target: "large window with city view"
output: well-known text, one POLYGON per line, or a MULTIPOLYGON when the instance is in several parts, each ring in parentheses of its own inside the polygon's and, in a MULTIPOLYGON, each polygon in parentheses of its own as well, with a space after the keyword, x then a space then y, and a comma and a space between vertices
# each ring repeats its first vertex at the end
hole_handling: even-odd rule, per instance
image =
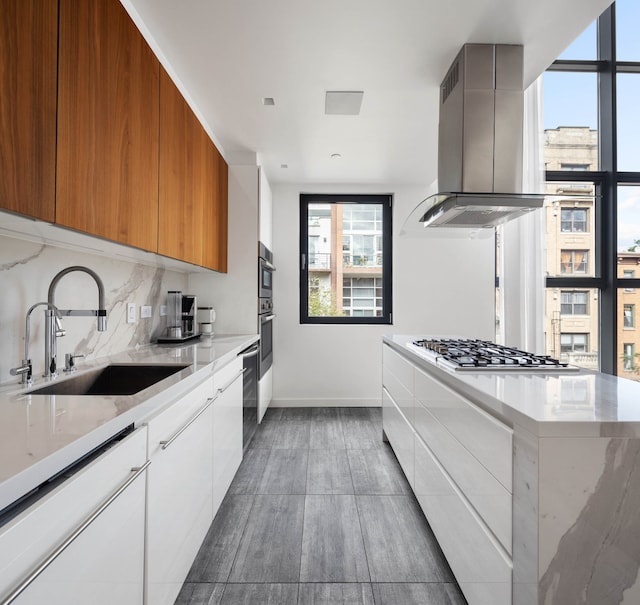
POLYGON ((635 0, 616 0, 550 67, 544 76, 544 147, 546 175, 546 192, 551 195, 545 209, 546 229, 546 267, 547 281, 544 328, 546 352, 573 364, 640 380, 640 331, 635 311, 640 302, 640 115, 636 103, 640 95, 640 38, 636 35, 640 22, 640 4, 635 0))
POLYGON ((334 195, 302 194, 300 198, 301 274, 300 323, 391 323, 391 195, 334 195))

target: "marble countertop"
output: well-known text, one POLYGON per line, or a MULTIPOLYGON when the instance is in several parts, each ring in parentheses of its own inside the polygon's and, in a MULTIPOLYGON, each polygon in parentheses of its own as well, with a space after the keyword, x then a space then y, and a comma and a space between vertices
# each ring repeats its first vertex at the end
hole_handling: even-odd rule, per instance
POLYGON ((423 335, 387 335, 382 340, 410 359, 413 363, 451 388, 473 401, 510 426, 517 425, 540 437, 640 437, 640 382, 587 370, 566 372, 510 371, 468 371, 462 372, 444 368, 422 357, 408 346, 414 340, 432 337, 423 335))
MULTIPOLYGON (((18 390, 20 385, 7 386, 0 389, 0 511, 130 425, 140 426, 171 404, 174 400, 210 376, 218 369, 234 359, 238 353, 259 339, 256 334, 219 336, 181 344, 151 345, 79 365, 75 375, 113 363, 152 364, 183 364, 187 367, 134 395, 126 396, 99 396, 39 395, 25 393, 51 383, 42 379, 27 389, 18 390)), ((61 382, 66 378, 61 376, 54 380, 61 382)))

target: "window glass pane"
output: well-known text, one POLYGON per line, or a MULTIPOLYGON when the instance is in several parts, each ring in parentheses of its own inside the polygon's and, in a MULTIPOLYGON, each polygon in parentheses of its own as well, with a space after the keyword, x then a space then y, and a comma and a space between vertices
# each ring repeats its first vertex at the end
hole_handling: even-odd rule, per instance
POLYGON ((622 61, 640 61, 640 39, 638 35, 638 27, 640 23, 640 3, 636 0, 616 0, 616 52, 617 60, 622 61))
POLYGON ((634 380, 640 380, 640 358, 636 356, 640 353, 640 334, 636 314, 640 300, 640 290, 621 288, 618 292, 618 306, 617 355, 617 372, 620 376, 634 380))
POLYGON ((306 318, 301 314, 302 321, 312 318, 385 317, 383 271, 383 215, 389 202, 342 202, 338 195, 336 201, 304 201, 304 194, 301 198, 303 211, 308 218, 307 224, 306 309, 306 318))
POLYGON ((544 207, 546 227, 546 272, 548 276, 594 276, 596 264, 595 237, 594 184, 588 183, 546 182, 546 193, 555 197, 544 207))
MULTIPOLYGON (((623 266, 625 270, 633 266, 634 262, 640 259, 640 186, 628 185, 617 187, 617 204, 618 238, 617 247, 619 268, 623 266)), ((618 276, 624 276, 619 270, 618 276)))
POLYGON ((595 60, 597 57, 597 23, 594 21, 557 59, 563 60, 595 60))
POLYGON ((544 320, 545 342, 545 352, 553 357, 577 366, 593 369, 599 369, 598 346, 599 339, 598 330, 599 312, 598 289, 547 288, 545 294, 545 316, 544 320))
POLYGON ((597 84, 597 73, 545 72, 543 81, 544 95, 545 164, 547 170, 596 170, 598 165, 597 153, 598 141, 597 127, 598 123, 597 84))
POLYGON ((617 74, 617 163, 619 171, 640 171, 640 154, 638 148, 638 134, 640 130, 640 113, 637 108, 640 103, 640 74, 617 74))

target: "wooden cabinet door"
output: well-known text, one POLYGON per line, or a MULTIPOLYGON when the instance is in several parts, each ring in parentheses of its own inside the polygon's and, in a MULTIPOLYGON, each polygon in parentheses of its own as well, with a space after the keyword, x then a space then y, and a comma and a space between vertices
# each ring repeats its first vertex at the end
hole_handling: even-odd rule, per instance
POLYGON ((54 221, 55 197, 56 95, 57 36, 58 32, 58 0, 0 0, 0 175, 0 207, 12 211, 49 221, 54 221))
POLYGON ((166 71, 161 68, 160 85, 160 157, 158 253, 199 265, 202 259, 203 215, 203 192, 206 185, 202 182, 201 165, 205 149, 204 140, 200 133, 201 127, 197 119, 166 71))
POLYGON ((211 140, 207 137, 208 143, 206 148, 208 157, 206 162, 207 172, 207 193, 205 201, 203 228, 203 249, 202 266, 222 272, 227 271, 227 227, 228 169, 225 161, 211 140))
POLYGON ((152 251, 157 251, 158 168, 159 62, 118 0, 60 0, 60 30, 56 202, 56 223, 118 242, 152 251))
POLYGON ((226 271, 227 225, 227 165, 201 124, 167 73, 161 68, 160 89, 160 165, 158 253, 219 271, 226 271))

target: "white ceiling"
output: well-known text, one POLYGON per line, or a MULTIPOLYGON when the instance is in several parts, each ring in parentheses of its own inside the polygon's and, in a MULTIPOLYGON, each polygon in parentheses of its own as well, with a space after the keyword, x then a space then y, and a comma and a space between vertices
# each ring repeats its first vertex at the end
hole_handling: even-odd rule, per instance
POLYGON ((228 159, 255 152, 271 182, 405 185, 428 185, 436 179, 438 96, 440 82, 460 47, 467 42, 524 44, 525 81, 530 84, 606 7, 611 0, 317 0, 121 0, 146 32, 153 47, 176 76, 228 159), (325 91, 365 91, 360 116, 324 115, 325 91), (273 97, 275 106, 263 106, 262 97, 273 97), (343 155, 339 160, 329 157, 336 153, 343 155))

